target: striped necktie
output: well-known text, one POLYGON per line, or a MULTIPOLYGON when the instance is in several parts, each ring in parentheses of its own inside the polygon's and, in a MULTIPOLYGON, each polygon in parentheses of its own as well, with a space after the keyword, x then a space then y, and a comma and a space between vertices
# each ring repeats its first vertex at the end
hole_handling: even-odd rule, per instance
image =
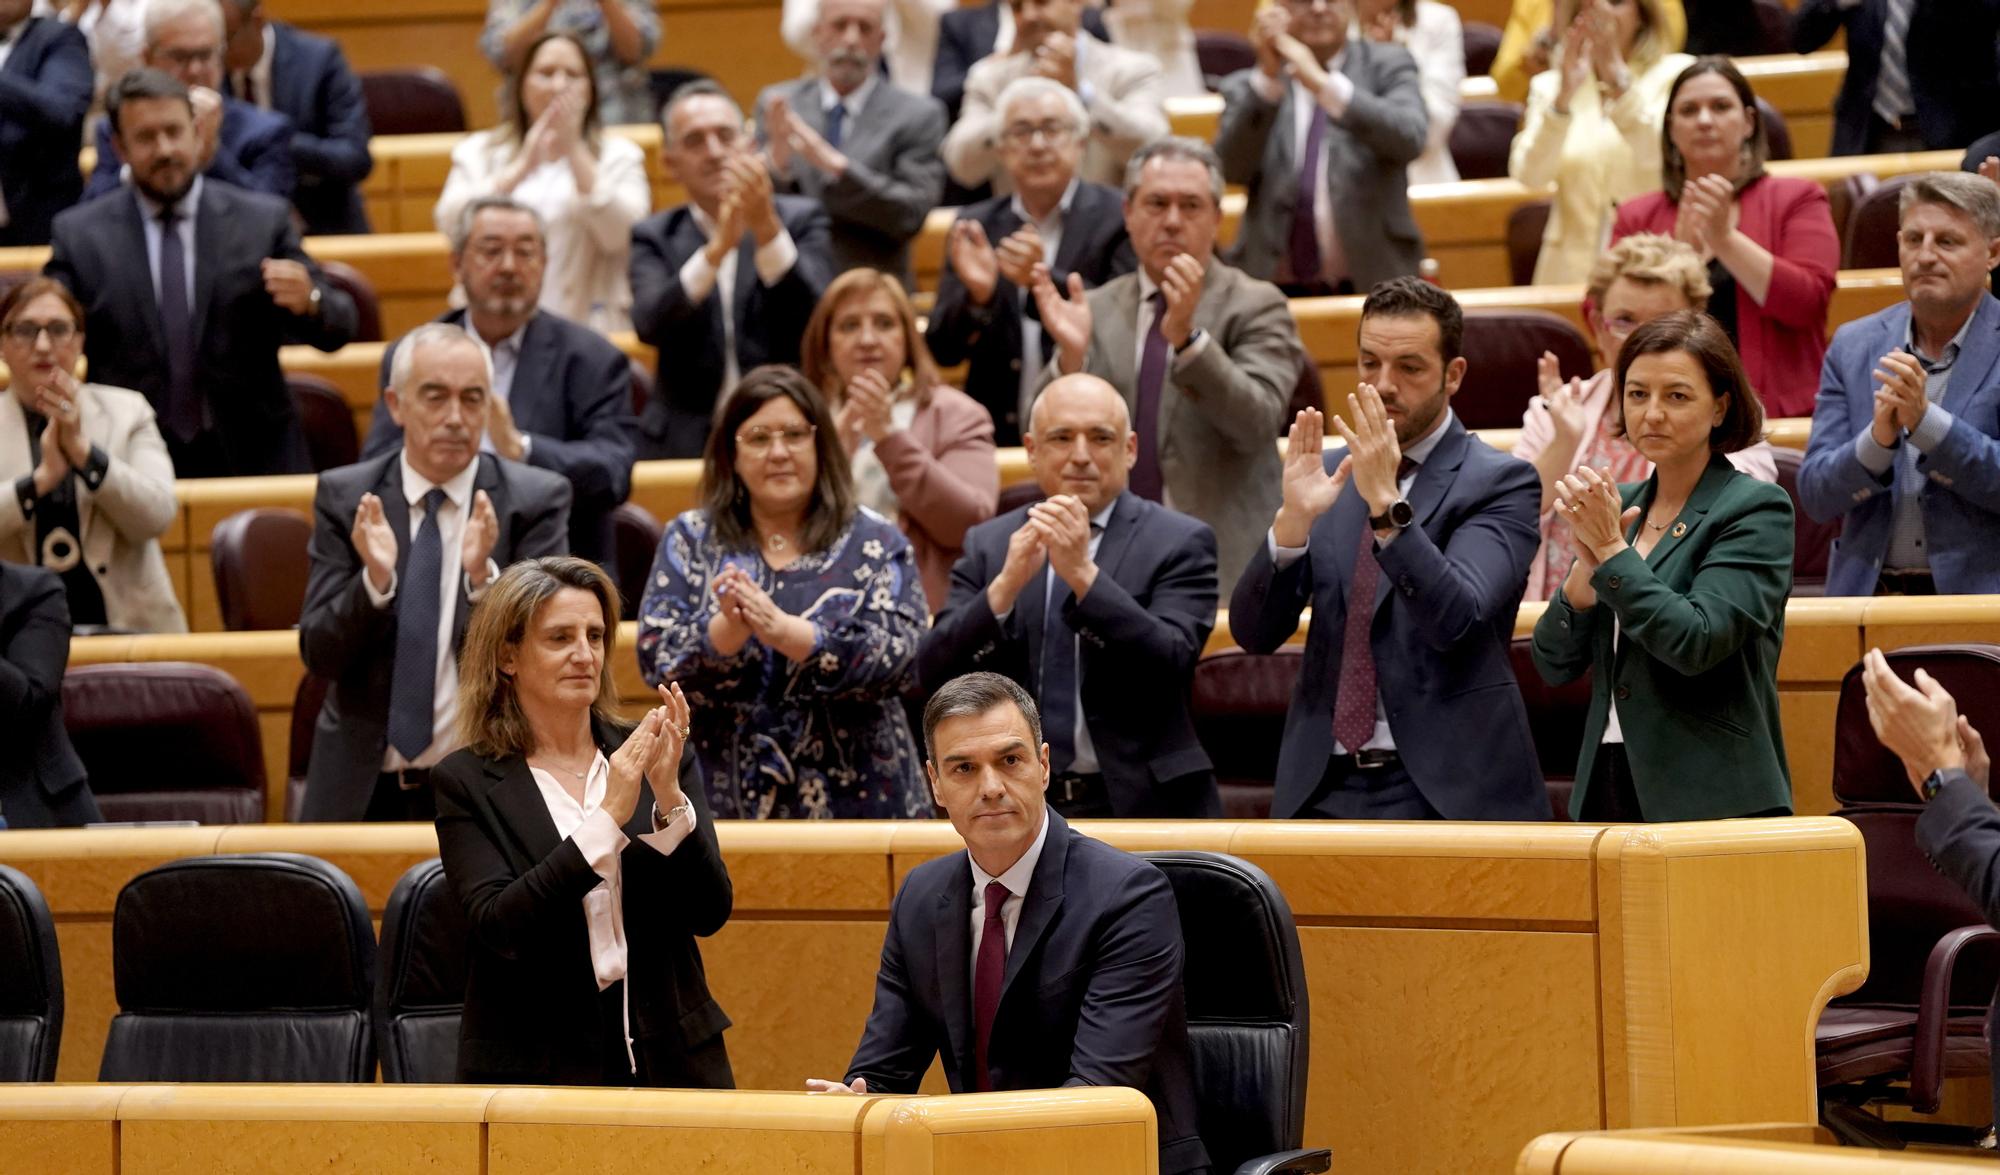
POLYGON ((1902 119, 1915 112, 1907 66, 1907 36, 1916 0, 1888 0, 1883 33, 1883 45, 1873 104, 1873 112, 1890 126, 1902 129, 1902 119))

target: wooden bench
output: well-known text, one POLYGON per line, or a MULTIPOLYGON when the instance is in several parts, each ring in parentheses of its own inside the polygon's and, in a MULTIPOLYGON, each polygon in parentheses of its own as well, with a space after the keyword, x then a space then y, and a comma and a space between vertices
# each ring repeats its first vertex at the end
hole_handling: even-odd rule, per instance
POLYGON ((1763 1175, 1770 1172, 1810 1172, 1820 1175, 1943 1175, 1992 1168, 1984 1154, 1942 1151, 1889 1151, 1841 1146, 1825 1128, 1806 1124, 1767 1124, 1549 1134, 1537 1138, 1521 1152, 1516 1175, 1633 1175, 1640 1172, 1701 1172, 1705 1175, 1763 1175))

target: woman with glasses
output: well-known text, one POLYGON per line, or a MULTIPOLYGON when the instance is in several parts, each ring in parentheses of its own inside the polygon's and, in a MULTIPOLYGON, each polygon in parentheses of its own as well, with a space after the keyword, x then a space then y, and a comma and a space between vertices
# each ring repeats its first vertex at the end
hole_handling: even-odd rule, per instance
POLYGON ((849 458, 838 439, 839 427, 818 391, 798 371, 774 365, 753 369, 726 395, 706 447, 697 505, 668 524, 639 612, 638 657, 647 683, 679 682, 693 706, 692 738, 718 818, 920 817, 932 811, 901 699, 928 614, 911 547, 895 525, 856 501, 849 458))
MULTIPOLYGON (((1614 403, 1614 364, 1626 338, 1647 321, 1678 310, 1705 311, 1712 291, 1699 258, 1690 246, 1655 233, 1626 237, 1601 256, 1590 274, 1583 311, 1604 367, 1587 379, 1561 380, 1555 355, 1544 353, 1538 366, 1540 394, 1530 401, 1513 455, 1536 465, 1542 487, 1541 548, 1531 566, 1524 600, 1547 600, 1562 582, 1577 557, 1572 531, 1557 516, 1557 487, 1564 477, 1588 466, 1620 484, 1645 481, 1653 465, 1624 435, 1614 403)), ((1770 446, 1760 439, 1726 455, 1735 468, 1761 481, 1776 482, 1776 469, 1770 446)))
POLYGON ((135 391, 79 381, 74 374, 84 345, 83 309, 68 289, 53 279, 36 277, 0 296, 0 352, 9 373, 11 394, 0 398, 0 478, 11 484, 11 493, 0 489, 0 560, 40 565, 62 578, 72 624, 141 632, 184 632, 188 629, 157 540, 177 516, 173 466, 148 400, 135 391))
POLYGON ((1642 232, 1667 234, 1694 247, 1704 263, 1714 292, 1709 312, 1734 342, 1749 378, 1766 410, 1775 416, 1810 416, 1827 347, 1825 326, 1840 260, 1840 246, 1824 189, 1817 180, 1770 176, 1764 171, 1769 152, 1766 129, 1748 81, 1726 57, 1700 57, 1677 77, 1669 91, 1662 143, 1664 189, 1625 201, 1618 209, 1611 240, 1642 232))

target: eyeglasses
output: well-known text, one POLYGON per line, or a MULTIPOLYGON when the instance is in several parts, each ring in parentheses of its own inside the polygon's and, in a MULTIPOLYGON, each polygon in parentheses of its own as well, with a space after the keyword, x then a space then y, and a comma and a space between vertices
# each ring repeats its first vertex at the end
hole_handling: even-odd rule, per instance
POLYGON ((524 242, 510 247, 504 243, 480 242, 468 246, 466 251, 477 261, 486 265, 495 265, 510 254, 517 264, 525 266, 534 264, 542 260, 543 253, 540 243, 524 242))
POLYGON ((775 442, 782 441, 786 448, 794 453, 802 451, 810 446, 816 434, 816 425, 802 425, 776 430, 757 428, 738 433, 736 437, 739 448, 744 452, 760 457, 768 454, 775 442))
POLYGON ((67 321, 34 322, 24 320, 10 324, 4 332, 10 340, 28 346, 34 345, 41 333, 47 332, 51 342, 59 346, 71 340, 78 332, 74 323, 67 321))
POLYGON ((1076 133, 1074 126, 1066 123, 1049 121, 1037 124, 1017 123, 1009 125, 1002 133, 1001 138, 1009 146, 1019 147, 1031 145, 1038 135, 1050 146, 1062 146, 1071 141, 1076 133))
POLYGON ((1645 321, 1626 315, 1622 315, 1617 317, 1604 320, 1604 325, 1609 334, 1614 338, 1623 339, 1627 337, 1645 321))
POLYGON ((175 49, 161 50, 157 55, 162 62, 169 66, 183 68, 212 62, 220 59, 222 48, 218 47, 195 49, 175 49))

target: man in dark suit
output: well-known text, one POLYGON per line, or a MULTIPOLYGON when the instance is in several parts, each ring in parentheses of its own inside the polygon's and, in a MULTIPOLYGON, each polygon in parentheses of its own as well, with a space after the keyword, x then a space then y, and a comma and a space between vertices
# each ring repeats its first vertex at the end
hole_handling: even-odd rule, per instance
POLYGON ((687 458, 701 455, 716 400, 742 373, 767 363, 797 364, 806 324, 832 275, 827 212, 809 198, 774 194, 771 178, 751 149, 740 107, 714 82, 698 81, 677 89, 663 110, 662 157, 670 173, 688 189, 689 202, 648 218, 633 228, 630 266, 634 331, 660 351, 655 388, 640 421, 640 454, 646 458, 687 458))
POLYGON ((0 247, 48 244, 54 215, 78 201, 83 185, 75 151, 93 92, 93 74, 87 41, 72 25, 51 18, 30 16, 31 0, 0 0, 0 247))
POLYGON ((1224 109, 1214 142, 1228 180, 1250 188, 1234 260, 1250 275, 1279 283, 1292 296, 1365 290, 1388 278, 1416 274, 1424 248, 1408 202, 1406 166, 1423 152, 1428 124, 1415 61, 1403 46, 1348 36, 1351 8, 1347 0, 1284 0, 1260 11, 1250 34, 1259 63, 1223 80, 1224 109))
MULTIPOLYGON (((291 150, 292 128, 288 119, 220 93, 226 25, 218 0, 155 0, 147 5, 143 63, 177 78, 189 88, 197 136, 197 169, 205 176, 290 201, 297 183, 291 150)), ((96 131, 97 164, 85 190, 85 199, 97 199, 120 188, 126 159, 107 119, 96 131)))
MULTIPOLYGON (((989 0, 982 4, 955 8, 942 13, 930 92, 945 106, 949 121, 956 122, 960 113, 966 78, 972 66, 987 56, 1010 51, 1014 43, 1014 17, 1009 0, 989 0)), ((1082 31, 1103 42, 1111 41, 1098 6, 1085 4, 1081 18, 1082 31)))
POLYGON ((1066 816, 1172 817, 1221 815, 1211 762, 1196 736, 1187 703, 1193 672, 1213 624, 1218 593, 1214 535, 1207 525, 1138 497, 1125 489, 1137 446, 1123 399, 1108 382, 1080 373, 1056 380, 1037 399, 1026 451, 1047 499, 982 523, 967 533, 962 556, 953 567, 951 593, 919 651, 919 676, 926 689, 973 669, 1006 673, 1037 697, 1051 754, 1050 803, 1066 816))
MULTIPOLYGON (((482 449, 558 474, 571 485, 568 553, 609 565, 613 552, 609 515, 629 496, 634 453, 634 421, 630 406, 631 373, 627 356, 595 331, 538 308, 546 249, 544 226, 533 210, 505 196, 488 196, 467 203, 451 233, 453 268, 468 305, 438 318, 476 335, 491 353, 494 371, 482 449)), ((390 453, 404 442, 403 431, 391 414, 386 396, 377 400, 363 456, 364 460, 390 453)), ((384 354, 379 386, 389 388, 398 346, 393 344, 384 354)))
POLYGON ((909 244, 944 191, 945 165, 939 152, 947 126, 943 106, 928 95, 905 92, 881 76, 885 0, 821 0, 811 35, 818 60, 814 75, 765 88, 757 102, 757 122, 778 191, 808 197, 823 205, 832 222, 831 252, 835 273, 864 266, 891 272, 910 285, 909 244))
POLYGON ((430 819, 435 814, 429 770, 456 747, 457 657, 471 609, 505 563, 564 552, 570 484, 557 474, 480 453, 477 443, 489 409, 492 372, 484 347, 460 327, 432 322, 404 336, 386 398, 405 441, 390 453, 319 475, 310 574, 300 627, 300 648, 306 668, 332 683, 315 728, 301 818, 310 821, 430 819))
POLYGON ((1818 50, 1844 29, 1848 66, 1834 109, 1835 123, 1831 154, 1845 155, 1960 148, 1991 129, 2000 103, 2000 0, 1802 0, 1792 14, 1792 48, 1801 54, 1818 50))
POLYGON ((1449 411, 1448 401, 1463 379, 1462 312, 1449 294, 1416 278, 1399 278, 1375 288, 1364 305, 1360 324, 1359 393, 1348 401, 1353 425, 1336 420, 1348 448, 1322 453, 1320 411, 1304 409, 1292 426, 1283 468, 1282 506, 1231 597, 1230 626, 1240 646, 1268 653, 1293 636, 1303 608, 1313 609, 1303 665, 1283 733, 1272 811, 1276 817, 1547 820, 1550 808, 1510 658, 1514 619, 1539 540, 1540 488, 1533 466, 1478 442, 1449 411))
POLYGON ((1072 272, 1093 288, 1136 267, 1117 190, 1077 178, 1089 116, 1073 91, 1049 79, 1023 79, 1009 85, 999 104, 1002 156, 1014 193, 962 208, 947 243, 947 260, 927 329, 927 343, 939 364, 968 364, 966 390, 993 418, 996 446, 1019 445, 1026 408, 1055 347, 1042 328, 1031 290, 1035 264, 1048 264, 1054 283, 1065 288, 1072 272))
POLYGON ((107 118, 131 162, 131 182, 105 198, 73 208, 56 218, 47 273, 66 284, 86 308, 86 352, 93 381, 142 391, 155 408, 179 477, 208 477, 305 471, 308 464, 296 413, 277 356, 283 343, 306 343, 331 353, 352 338, 357 318, 352 299, 326 283, 298 243, 285 202, 197 175, 195 115, 187 88, 172 77, 141 67, 112 84, 105 98, 107 118))
POLYGON ((56 573, 39 567, 0 562, 0 728, 8 732, 8 752, 0 757, 0 816, 10 828, 81 826, 101 819, 83 764, 67 736, 62 716, 61 687, 69 655, 72 631, 64 583, 56 573))
POLYGON ((285 115, 292 123, 291 152, 298 179, 292 198, 309 234, 359 234, 371 231, 359 187, 372 171, 371 128, 361 87, 337 42, 267 18, 259 0, 224 0, 228 44, 225 51, 226 93, 256 108, 285 115))
POLYGON ((941 686, 925 709, 926 768, 934 796, 966 843, 966 851, 923 863, 911 872, 892 905, 873 1009, 844 1081, 808 1080, 808 1088, 828 1092, 912 1094, 937 1057, 953 1093, 1109 1085, 1137 1088, 1150 1097, 1158 1117, 1159 1169, 1164 1175, 1208 1170, 1193 1091, 1182 984, 1184 950, 1172 888, 1156 867, 1073 830, 1045 805, 1050 757, 1034 702, 1017 683, 997 673, 973 673, 941 686))

